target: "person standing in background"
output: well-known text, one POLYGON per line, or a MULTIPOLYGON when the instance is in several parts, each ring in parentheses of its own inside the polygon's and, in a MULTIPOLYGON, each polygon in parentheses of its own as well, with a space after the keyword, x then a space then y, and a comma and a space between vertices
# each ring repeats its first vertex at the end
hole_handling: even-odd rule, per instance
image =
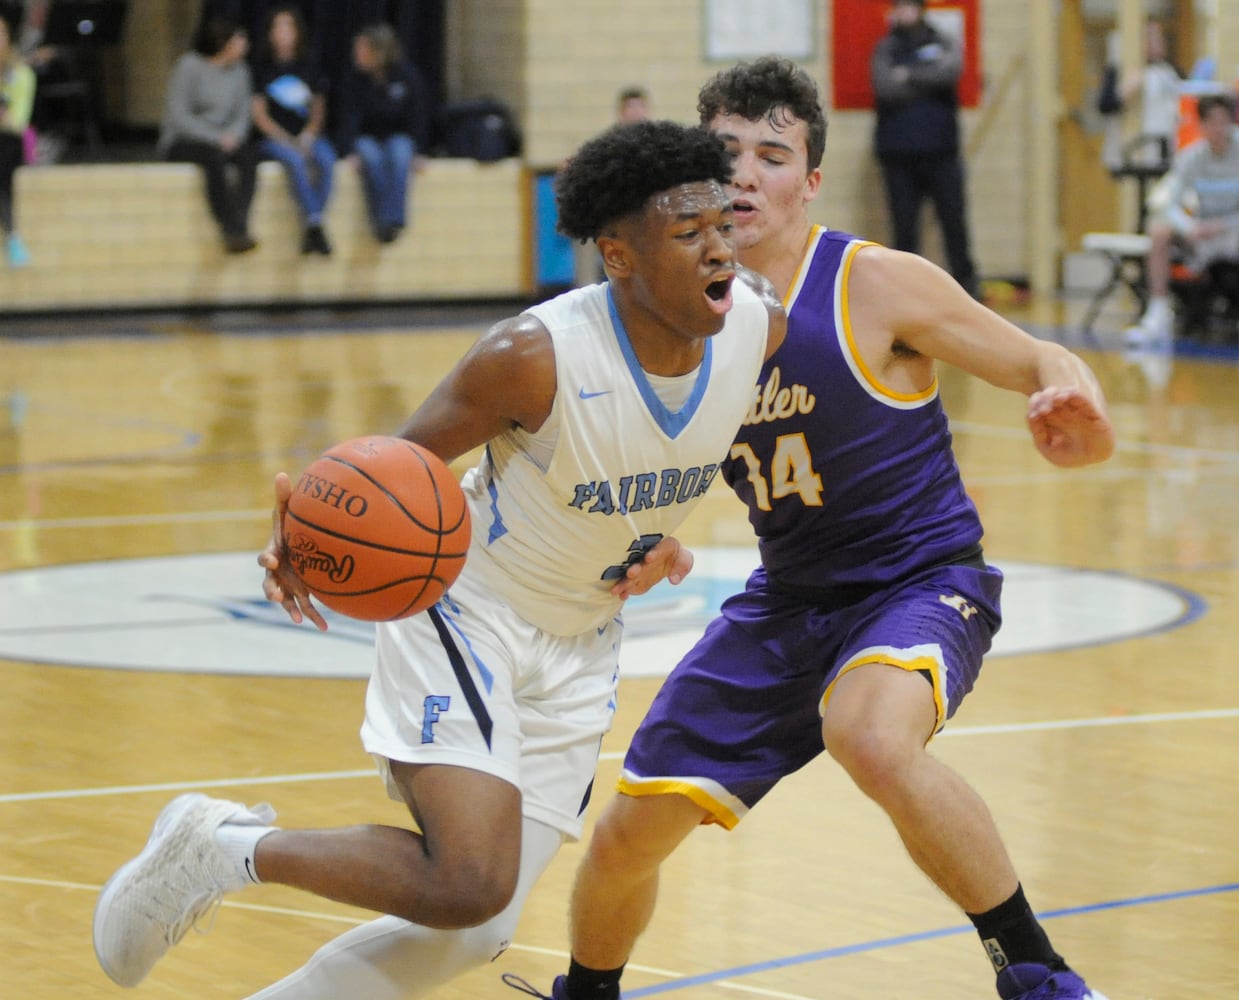
MULTIPOLYGON (((651 103, 648 90, 640 85, 629 85, 621 89, 616 95, 615 124, 629 124, 649 120, 651 116, 651 103)), ((587 242, 573 243, 573 280, 577 287, 606 280, 605 269, 596 247, 587 242)))
POLYGON ((209 18, 199 33, 195 48, 179 58, 170 80, 165 115, 156 150, 168 161, 196 163, 203 171, 209 208, 222 233, 227 253, 245 253, 258 245, 248 232, 248 214, 256 186, 257 150, 249 141, 252 77, 245 60, 248 50, 248 36, 232 18, 209 18), (230 168, 236 172, 235 182, 229 176, 230 168))
POLYGON ((340 111, 342 126, 339 147, 361 172, 373 232, 380 243, 392 243, 405 227, 410 172, 428 147, 430 114, 427 88, 418 71, 404 58, 403 49, 391 25, 377 24, 363 28, 355 38, 353 51, 354 71, 348 83, 340 111))
POLYGON ((647 89, 636 85, 622 88, 617 97, 616 118, 617 123, 629 123, 646 120, 651 117, 650 98, 647 89))
POLYGON ((278 162, 285 168, 295 198, 305 222, 300 252, 330 255, 332 249, 323 228, 323 218, 331 190, 337 156, 334 146, 322 135, 326 118, 325 82, 308 57, 306 23, 298 7, 292 5, 279 5, 272 10, 268 19, 263 55, 256 68, 256 89, 252 104, 252 119, 260 135, 259 153, 278 162))
POLYGON ((1120 89, 1122 107, 1129 107, 1136 101, 1140 112, 1140 135, 1147 143, 1139 158, 1144 163, 1169 165, 1175 149, 1179 119, 1179 103, 1182 78, 1178 70, 1168 59, 1168 46, 1164 27, 1159 21, 1149 20, 1145 26, 1146 62, 1142 68, 1131 71, 1124 79, 1120 89))
POLYGON ((921 239, 920 213, 924 199, 931 199, 940 225, 950 273, 975 298, 979 296, 978 278, 971 254, 958 114, 958 85, 962 70, 962 54, 958 44, 928 23, 924 15, 925 0, 894 0, 889 17, 890 30, 877 44, 871 58, 871 76, 876 108, 875 150, 883 174, 896 249, 919 254, 921 239))
POLYGON ((15 17, 6 9, 0 9, 0 228, 5 236, 5 256, 10 267, 24 267, 30 263, 30 255, 16 229, 13 188, 16 169, 24 163, 24 135, 30 121, 36 87, 34 71, 23 61, 15 42, 15 17))

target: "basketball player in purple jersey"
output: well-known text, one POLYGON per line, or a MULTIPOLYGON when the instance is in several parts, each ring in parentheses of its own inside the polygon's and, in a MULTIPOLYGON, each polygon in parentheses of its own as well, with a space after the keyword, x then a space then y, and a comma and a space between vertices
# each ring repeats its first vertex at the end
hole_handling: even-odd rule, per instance
MULTIPOLYGON (((660 862, 700 823, 732 827, 781 779, 826 750, 888 814, 915 863, 973 920, 997 975, 997 991, 1005 1000, 1104 1000, 1055 951, 1028 904, 990 813, 975 791, 925 749, 971 689, 1000 620, 1001 574, 982 559, 982 525, 961 481, 935 375, 935 362, 948 362, 988 382, 1029 396, 1027 419, 1035 447, 1053 464, 1070 467, 1103 461, 1114 451, 1114 435, 1097 382, 1087 365, 1059 345, 1036 340, 972 299, 946 272, 924 259, 812 225, 806 209, 819 191, 826 125, 814 82, 791 62, 770 58, 724 70, 699 92, 700 120, 724 139, 734 159, 732 194, 740 261, 772 280, 790 314, 787 339, 763 370, 752 405, 723 472, 747 504, 763 563, 672 673, 634 737, 615 796, 599 820, 573 889, 571 967, 552 987, 552 1000, 617 1000, 622 970, 655 905, 660 862)), ((509 984, 540 996, 519 979, 509 984)))

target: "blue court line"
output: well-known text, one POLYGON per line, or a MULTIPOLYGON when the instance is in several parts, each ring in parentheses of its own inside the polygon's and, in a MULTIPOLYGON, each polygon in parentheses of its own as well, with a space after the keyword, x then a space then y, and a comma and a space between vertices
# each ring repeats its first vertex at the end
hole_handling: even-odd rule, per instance
MULTIPOLYGON (((976 932, 970 924, 863 942, 724 969, 623 992, 624 1000, 630 1000, 783 968, 952 936, 976 932)), ((1239 882, 1209 887, 1148 895, 1081 906, 1045 911, 1038 914, 1040 920, 1046 920, 1231 892, 1239 890, 1239 882)))

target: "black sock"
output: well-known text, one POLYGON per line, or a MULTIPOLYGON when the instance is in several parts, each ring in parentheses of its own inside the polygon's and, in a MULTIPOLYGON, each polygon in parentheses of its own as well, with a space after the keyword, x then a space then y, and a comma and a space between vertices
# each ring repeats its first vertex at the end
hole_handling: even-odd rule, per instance
POLYGON ((573 1000, 620 1000, 620 982, 624 967, 608 970, 594 970, 579 964, 576 960, 572 958, 566 981, 567 994, 573 1000))
POLYGON ((999 972, 1010 964, 1035 963, 1045 965, 1056 971, 1067 970, 1067 964, 1054 950, 1046 934, 1034 915, 1025 897, 1022 886, 1018 886, 1014 895, 1004 903, 983 914, 967 914, 977 930, 995 971, 999 972))

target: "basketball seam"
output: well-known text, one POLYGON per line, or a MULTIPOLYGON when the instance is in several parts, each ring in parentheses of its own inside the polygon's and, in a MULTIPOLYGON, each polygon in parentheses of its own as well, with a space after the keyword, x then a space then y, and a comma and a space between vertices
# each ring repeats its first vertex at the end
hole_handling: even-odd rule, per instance
MULTIPOLYGON (((458 534, 468 524, 470 515, 468 504, 462 493, 459 514, 452 525, 444 525, 446 495, 438 474, 441 470, 459 490, 459 484, 439 457, 417 444, 398 437, 373 436, 362 440, 373 449, 377 441, 380 450, 399 446, 418 460, 423 477, 429 479, 435 505, 433 510, 415 514, 379 477, 341 451, 347 442, 326 451, 318 458, 352 471, 375 491, 375 498, 384 498, 409 525, 408 531, 428 534, 433 545, 425 549, 383 543, 353 534, 354 526, 342 525, 335 528, 321 524, 309 514, 287 510, 286 538, 299 530, 363 550, 425 560, 423 571, 355 589, 340 589, 325 581, 315 583, 310 590, 325 599, 354 599, 407 593, 403 606, 383 616, 360 615, 361 620, 392 621, 407 617, 427 596, 434 596, 428 607, 439 601, 457 575, 468 553, 471 533, 466 529, 463 549, 451 552, 445 548, 445 535, 458 534), (406 592, 416 587, 411 595, 406 592)), ((417 490, 412 497, 420 509, 430 499, 425 490, 417 490)), ((324 470, 323 475, 332 481, 334 476, 324 470)))
POLYGON ((328 454, 323 457, 352 470, 379 490, 401 511, 408 520, 421 528, 439 533, 442 531, 443 517, 442 497, 432 472, 420 455, 416 456, 422 464, 434 486, 438 526, 430 525, 415 515, 383 484, 361 467, 343 458, 328 454))
MULTIPOLYGON (((432 550, 423 550, 398 547, 370 541, 329 528, 289 510, 286 514, 286 519, 323 534, 339 540, 357 544, 365 547, 396 554, 417 556, 435 559, 446 559, 463 558, 467 553, 467 543, 465 550, 457 554, 444 550, 441 543, 432 550)), ((425 525, 417 525, 427 531, 425 525)), ((286 529, 284 533, 287 540, 288 531, 286 529)))

